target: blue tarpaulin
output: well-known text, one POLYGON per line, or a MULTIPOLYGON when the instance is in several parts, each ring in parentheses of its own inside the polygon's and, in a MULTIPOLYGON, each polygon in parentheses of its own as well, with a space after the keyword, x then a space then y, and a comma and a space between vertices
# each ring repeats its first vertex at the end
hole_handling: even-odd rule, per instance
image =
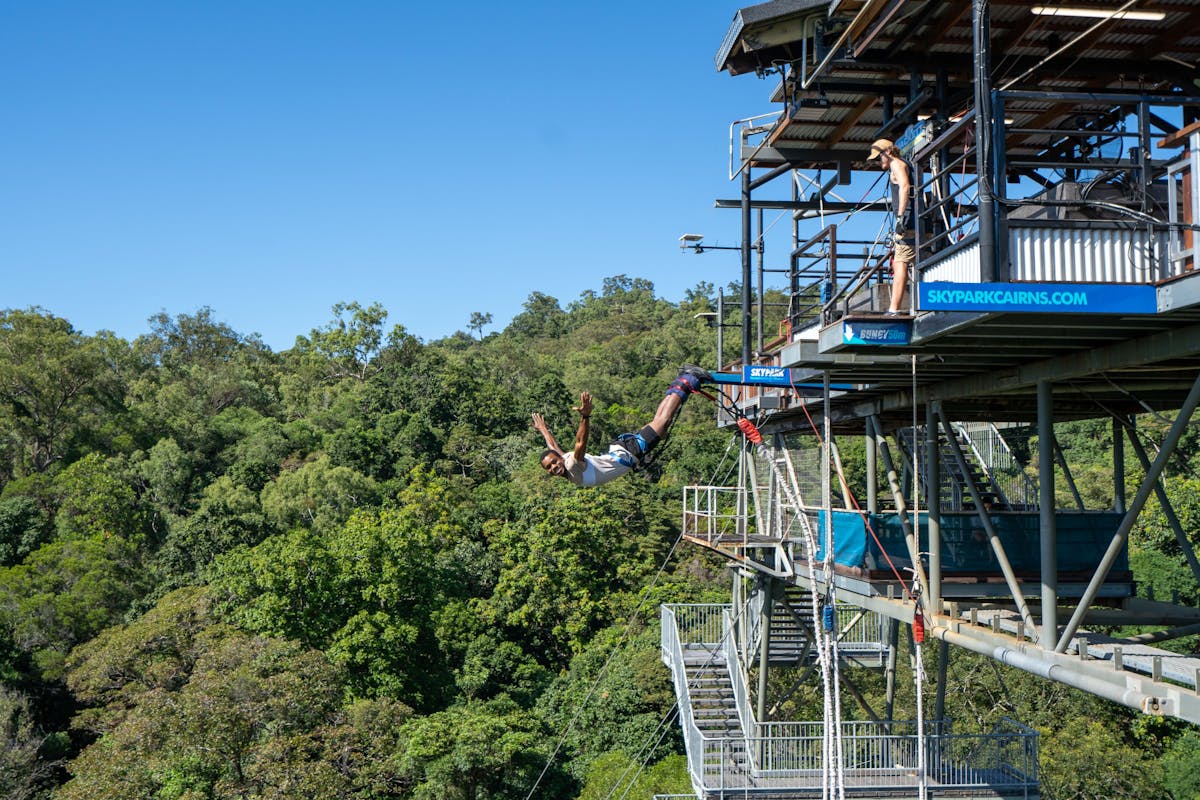
MULTIPOLYGON (((887 566, 879 544, 898 568, 911 567, 899 517, 895 514, 867 514, 875 537, 867 533, 861 513, 850 511, 833 511, 834 563, 849 566, 883 569, 887 566)), ((1058 542, 1057 559, 1059 572, 1094 572, 1123 516, 1120 512, 1058 512, 1055 516, 1058 542)), ((941 518, 941 559, 943 574, 1001 572, 984 528, 976 513, 944 513, 941 518)), ((989 517, 1015 572, 1040 572, 1040 520, 1037 512, 997 512, 989 517)), ((818 515, 818 560, 824 560, 825 532, 825 514, 821 511, 818 515)), ((920 552, 929 552, 926 514, 919 517, 920 552)), ((1128 571, 1128 551, 1124 549, 1112 567, 1117 571, 1128 571)))

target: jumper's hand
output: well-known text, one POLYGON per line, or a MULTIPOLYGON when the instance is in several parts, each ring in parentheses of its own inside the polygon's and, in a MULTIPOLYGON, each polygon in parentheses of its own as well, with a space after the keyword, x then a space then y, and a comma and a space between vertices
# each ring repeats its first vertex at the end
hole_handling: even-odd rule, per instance
POLYGON ((543 416, 537 412, 533 412, 532 417, 533 425, 534 429, 540 432, 546 431, 547 427, 543 416))
POLYGON ((592 398, 589 392, 585 391, 581 393, 580 405, 574 409, 584 418, 590 417, 592 410, 592 398))

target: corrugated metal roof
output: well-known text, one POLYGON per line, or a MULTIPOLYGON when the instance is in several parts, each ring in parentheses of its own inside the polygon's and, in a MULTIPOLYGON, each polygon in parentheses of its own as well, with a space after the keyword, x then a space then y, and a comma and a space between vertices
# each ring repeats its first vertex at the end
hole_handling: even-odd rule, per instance
POLYGON ((786 60, 792 60, 792 50, 785 46, 763 48, 750 45, 757 31, 776 26, 794 18, 823 15, 830 4, 827 0, 770 0, 772 1, 741 9, 736 13, 716 55, 715 61, 718 71, 728 70, 734 75, 751 71, 764 64, 769 65, 781 56, 786 60), (746 57, 747 51, 755 51, 754 55, 746 57))
MULTIPOLYGON (((777 41, 780 30, 808 38, 809 74, 815 65, 812 25, 782 25, 816 11, 833 13, 820 19, 835 32, 849 27, 855 33, 803 95, 828 98, 831 106, 818 116, 810 108, 798 118, 782 119, 772 140, 819 152, 859 151, 879 134, 883 95, 892 95, 896 109, 906 103, 912 73, 927 87, 935 86, 941 73, 953 107, 972 104, 974 64, 971 0, 861 0, 827 3, 804 0, 776 0, 739 10, 718 56, 718 67, 734 74, 777 67, 782 60, 795 64, 802 50, 801 41, 777 41), (774 37, 768 47, 749 46, 769 29, 774 37), (875 103, 864 112, 862 103, 872 97, 875 103)), ((1013 81, 1011 88, 1050 91, 1183 91, 1200 95, 1200 0, 1139 3, 1139 7, 1163 11, 1163 21, 1110 20, 1034 15, 1026 0, 992 0, 990 18, 994 86, 1013 81)), ((1006 105, 1006 114, 1025 124, 1036 120, 1038 127, 1053 128, 1074 114, 1069 105, 1023 100, 1006 105)), ((782 85, 773 99, 783 101, 782 85)))

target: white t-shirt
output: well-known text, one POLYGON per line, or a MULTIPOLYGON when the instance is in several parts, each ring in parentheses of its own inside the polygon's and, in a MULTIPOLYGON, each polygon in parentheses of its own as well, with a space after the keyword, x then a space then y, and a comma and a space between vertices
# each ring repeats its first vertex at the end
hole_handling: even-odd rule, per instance
POLYGON ((577 462, 572 451, 564 454, 564 465, 568 479, 579 486, 590 487, 601 485, 622 476, 633 467, 635 460, 631 453, 619 444, 613 443, 608 452, 602 455, 585 454, 583 463, 577 462))

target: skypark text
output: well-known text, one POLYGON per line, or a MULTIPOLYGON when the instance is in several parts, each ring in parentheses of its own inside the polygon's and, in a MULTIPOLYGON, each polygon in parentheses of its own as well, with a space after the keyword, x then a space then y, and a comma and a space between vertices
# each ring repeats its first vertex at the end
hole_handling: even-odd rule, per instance
POLYGON ((1089 297, 1084 291, 1034 292, 1023 290, 1013 291, 991 290, 970 290, 954 289, 952 290, 934 290, 929 293, 929 302, 953 305, 961 305, 965 303, 984 304, 991 306, 1032 305, 1048 306, 1069 305, 1087 306, 1089 297))
POLYGON ((1152 314, 1158 312, 1155 287, 1144 285, 999 283, 971 283, 931 282, 920 285, 920 310, 963 310, 1010 312, 1152 314))

